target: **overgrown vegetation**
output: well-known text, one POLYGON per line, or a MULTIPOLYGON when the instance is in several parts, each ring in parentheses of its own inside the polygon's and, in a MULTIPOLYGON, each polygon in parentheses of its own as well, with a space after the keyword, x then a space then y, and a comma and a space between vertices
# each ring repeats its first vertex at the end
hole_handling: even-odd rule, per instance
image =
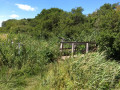
POLYGON ((14 19, 3 22, 2 25, 1 31, 3 32, 19 33, 29 34, 30 36, 35 37, 38 39, 43 39, 48 40, 51 38, 57 37, 55 38, 61 37, 67 40, 68 41, 96 41, 99 46, 101 51, 102 51, 106 50, 107 56, 108 58, 119 59, 120 59, 120 54, 119 56, 120 48, 120 41, 119 43, 120 35, 120 16, 119 3, 117 3, 112 5, 110 4, 105 4, 98 9, 98 10, 87 16, 83 14, 82 13, 83 9, 81 7, 75 8, 72 9, 71 12, 67 12, 57 8, 45 9, 42 10, 40 14, 38 14, 35 18, 31 19, 27 19, 17 20, 14 19))
POLYGON ((104 55, 103 54, 95 53, 90 53, 83 56, 78 56, 77 58, 69 59, 70 60, 62 61, 60 62, 50 66, 51 68, 49 69, 42 82, 41 81, 33 88, 36 90, 42 89, 46 89, 46 90, 50 88, 52 89, 63 90, 73 90, 75 89, 96 90, 96 89, 105 90, 111 89, 118 90, 120 89, 120 65, 115 61, 106 60, 104 55))
POLYGON ((26 85, 24 81, 25 78, 33 75, 37 75, 38 73, 42 75, 46 69, 46 65, 52 62, 56 62, 54 61, 57 60, 59 53, 58 49, 58 45, 53 44, 56 42, 47 42, 44 40, 40 40, 40 41, 23 34, 18 34, 20 35, 11 35, 7 37, 10 38, 5 41, 1 41, 0 44, 0 82, 8 85, 11 86, 11 84, 15 87, 17 87, 25 84, 26 85))
MULTIPOLYGON (((106 61, 107 59, 116 60, 120 60, 120 21, 120 16, 119 3, 114 4, 105 4, 96 11, 89 15, 85 15, 81 12, 84 10, 80 7, 72 9, 70 13, 57 8, 43 9, 35 18, 31 19, 25 19, 17 20, 13 19, 2 22, 2 26, 0 29, 1 34, 0 39, 0 89, 5 88, 3 89, 7 89, 19 88, 24 89, 27 85, 26 78, 35 75, 39 74, 41 83, 36 89, 43 88, 50 89, 48 88, 63 89, 94 89, 96 88, 101 89, 120 88, 119 76, 120 70, 119 64, 114 61, 106 61), (89 41, 96 42, 99 47, 98 50, 99 52, 87 55, 83 58, 79 57, 73 61, 74 59, 69 60, 64 62, 62 62, 64 67, 62 67, 62 64, 56 64, 56 61, 59 60, 60 55, 59 50, 59 44, 60 38, 69 41, 89 41), (106 60, 103 56, 98 54, 103 51, 105 52, 106 60), (51 70, 50 66, 51 63, 53 65, 51 70), (6 88, 3 87, 6 85, 6 88), (50 71, 50 75, 48 75, 49 73, 50 71)), ((83 48, 85 46, 80 46, 83 48)))

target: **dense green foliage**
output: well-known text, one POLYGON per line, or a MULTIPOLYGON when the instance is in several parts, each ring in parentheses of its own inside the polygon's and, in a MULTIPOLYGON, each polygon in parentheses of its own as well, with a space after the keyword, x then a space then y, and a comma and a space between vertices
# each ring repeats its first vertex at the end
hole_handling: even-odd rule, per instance
MULTIPOLYGON (((96 42, 98 47, 98 51, 102 52, 104 51, 105 56, 110 59, 120 60, 120 10, 120 6, 117 2, 116 4, 105 4, 97 10, 91 14, 85 15, 81 12, 84 10, 80 7, 74 8, 69 12, 63 11, 62 9, 54 8, 48 9, 44 9, 36 16, 32 19, 20 19, 22 20, 11 19, 3 22, 0 28, 0 82, 0 89, 4 87, 7 83, 9 89, 10 88, 12 89, 21 86, 26 86, 26 77, 38 74, 39 72, 41 83, 40 88, 51 88, 60 89, 58 88, 67 89, 96 89, 94 88, 104 89, 117 88, 120 82, 116 81, 116 79, 120 80, 119 75, 120 70, 118 64, 114 62, 105 61, 105 58, 97 53, 90 56, 88 55, 83 58, 78 58, 78 60, 74 62, 72 61, 65 63, 65 71, 62 71, 63 67, 55 66, 58 65, 55 61, 59 60, 60 55, 59 50, 59 45, 60 38, 69 41, 89 41, 96 42), (53 64, 53 69, 51 76, 45 76, 49 69, 49 64, 53 64)), ((80 46, 81 48, 85 48, 84 46, 80 46)))
POLYGON ((74 41, 96 41, 100 48, 100 51, 106 51, 107 57, 116 59, 120 59, 120 54, 119 56, 120 50, 120 40, 119 42, 120 36, 120 17, 119 4, 117 3, 112 5, 110 4, 105 4, 98 9, 98 10, 87 16, 82 13, 83 9, 81 7, 75 8, 72 9, 71 12, 67 12, 57 8, 45 9, 42 10, 40 14, 38 14, 35 18, 31 19, 27 19, 17 20, 14 19, 3 22, 2 25, 1 31, 5 32, 16 33, 25 33, 37 38, 38 39, 43 39, 48 40, 51 38, 55 37, 57 38, 62 37, 67 40, 74 41))
POLYGON ((120 59, 120 54, 119 56, 120 50, 120 40, 119 42, 120 36, 120 12, 115 11, 113 6, 115 5, 105 4, 105 5, 101 7, 97 14, 98 14, 97 17, 99 18, 97 18, 99 22, 97 26, 99 27, 96 27, 100 30, 98 39, 97 41, 99 45, 101 50, 104 51, 102 50, 106 50, 107 56, 107 57, 111 58, 120 59))

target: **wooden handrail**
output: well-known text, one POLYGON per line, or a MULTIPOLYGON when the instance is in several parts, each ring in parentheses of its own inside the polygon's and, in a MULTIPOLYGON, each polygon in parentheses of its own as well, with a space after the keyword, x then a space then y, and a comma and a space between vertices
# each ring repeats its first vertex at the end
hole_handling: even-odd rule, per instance
POLYGON ((79 42, 71 41, 73 42, 65 41, 61 41, 63 42, 59 42, 61 43, 60 47, 60 51, 62 51, 64 49, 71 49, 69 48, 63 48, 63 44, 67 43, 72 45, 71 52, 73 56, 76 45, 83 45, 81 44, 85 45, 86 49, 86 53, 88 53, 89 49, 89 44, 95 44, 96 46, 96 43, 94 42, 79 42))
POLYGON ((69 43, 73 44, 71 43, 78 44, 87 44, 85 43, 93 44, 97 44, 94 42, 74 42, 76 41, 71 42, 67 41, 64 41, 59 43, 69 43))

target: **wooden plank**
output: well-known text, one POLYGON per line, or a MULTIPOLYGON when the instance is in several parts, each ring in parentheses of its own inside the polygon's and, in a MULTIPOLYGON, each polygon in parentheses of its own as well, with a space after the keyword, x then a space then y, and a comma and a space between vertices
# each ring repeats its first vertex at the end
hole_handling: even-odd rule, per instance
POLYGON ((78 44, 87 44, 85 43, 93 44, 97 44, 94 42, 59 42, 62 43, 68 43, 73 44, 71 43, 78 44))
POLYGON ((72 48, 63 48, 61 49, 60 47, 60 50, 65 50, 70 49, 72 48))

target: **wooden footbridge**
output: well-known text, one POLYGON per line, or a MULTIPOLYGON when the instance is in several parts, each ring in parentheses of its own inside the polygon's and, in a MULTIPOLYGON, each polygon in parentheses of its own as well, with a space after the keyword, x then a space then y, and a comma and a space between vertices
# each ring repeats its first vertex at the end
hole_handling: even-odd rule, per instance
POLYGON ((89 47, 91 44, 95 47, 93 48, 96 48, 96 43, 94 42, 74 42, 76 41, 71 42, 65 41, 61 41, 60 44, 60 51, 63 52, 63 50, 70 49, 71 49, 71 54, 74 55, 75 50, 78 45, 85 45, 85 53, 88 53, 89 51, 89 47), (64 44, 68 44, 72 46, 71 48, 66 48, 65 49, 64 44))

